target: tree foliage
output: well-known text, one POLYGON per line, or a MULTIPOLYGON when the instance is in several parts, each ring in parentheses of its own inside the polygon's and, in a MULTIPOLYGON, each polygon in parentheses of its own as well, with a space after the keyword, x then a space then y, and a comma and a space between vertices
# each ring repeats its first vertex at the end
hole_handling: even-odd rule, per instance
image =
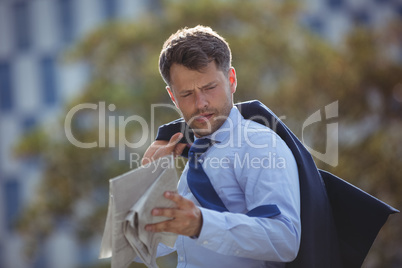
MULTIPOLYGON (((362 27, 355 27, 340 46, 334 47, 301 26, 298 20, 299 6, 293 1, 207 1, 195 2, 179 1, 163 1, 157 13, 148 13, 134 22, 115 22, 104 25, 84 38, 68 55, 69 60, 83 61, 91 67, 91 78, 79 96, 67 105, 59 124, 52 125, 51 131, 44 126, 22 140, 17 151, 20 156, 40 159, 44 169, 43 178, 35 198, 24 212, 19 224, 19 229, 25 236, 32 250, 35 244, 47 237, 62 220, 72 225, 79 238, 85 239, 102 234, 108 198, 108 179, 130 169, 129 153, 142 153, 153 137, 150 133, 145 146, 135 149, 124 147, 125 160, 119 160, 119 134, 123 133, 131 142, 138 140, 144 132, 139 124, 128 124, 125 128, 117 127, 118 118, 139 115, 155 127, 179 117, 172 109, 160 110, 152 123, 151 104, 170 103, 158 71, 158 57, 163 43, 172 33, 185 26, 208 25, 226 38, 232 49, 234 66, 238 76, 238 89, 235 95, 235 101, 259 99, 279 115, 286 115, 284 121, 300 138, 302 133, 301 125, 309 115, 334 101, 339 101, 339 164, 335 168, 317 160, 318 166, 330 171, 396 207, 402 207, 402 182, 400 178, 402 151, 400 136, 402 129, 402 65, 392 58, 391 47, 401 41, 401 22, 395 22, 378 32, 362 27), (105 103, 105 130, 99 122, 98 110, 87 110, 78 112, 69 129, 79 141, 99 141, 99 127, 105 134, 106 146, 88 149, 78 148, 66 139, 64 124, 67 113, 78 104, 87 103, 97 104, 99 109, 101 101, 105 103), (111 117, 115 117, 114 138, 110 132, 111 117), (117 145, 110 147, 110 140, 117 145), (109 109, 111 104, 117 109, 109 109)), ((402 263, 402 258, 398 254, 402 246, 401 216, 392 216, 378 237, 365 263, 367 267, 377 265, 390 267, 402 263)), ((310 135, 309 147, 325 150, 326 138, 325 122, 320 122, 310 135)))

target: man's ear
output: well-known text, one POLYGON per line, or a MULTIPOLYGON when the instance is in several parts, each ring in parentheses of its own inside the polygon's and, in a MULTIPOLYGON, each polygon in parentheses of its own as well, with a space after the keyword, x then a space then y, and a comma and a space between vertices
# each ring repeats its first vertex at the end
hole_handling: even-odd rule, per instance
POLYGON ((168 86, 166 86, 166 89, 172 101, 175 105, 178 109, 178 106, 175 99, 174 95, 170 87, 168 86))
POLYGON ((229 80, 229 84, 231 91, 232 94, 235 93, 237 85, 236 71, 235 71, 234 67, 231 67, 229 70, 228 76, 229 80))

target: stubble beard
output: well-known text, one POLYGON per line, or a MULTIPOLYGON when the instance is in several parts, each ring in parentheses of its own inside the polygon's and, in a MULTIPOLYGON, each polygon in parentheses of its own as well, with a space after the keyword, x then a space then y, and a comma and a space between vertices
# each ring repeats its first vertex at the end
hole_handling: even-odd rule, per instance
POLYGON ((233 106, 232 102, 227 102, 222 109, 212 109, 200 110, 195 113, 188 119, 185 118, 186 123, 190 126, 196 136, 199 137, 210 135, 216 131, 221 127, 228 117, 233 106), (212 113, 213 117, 209 120, 205 122, 198 122, 194 120, 202 113, 208 113, 206 114, 212 113))

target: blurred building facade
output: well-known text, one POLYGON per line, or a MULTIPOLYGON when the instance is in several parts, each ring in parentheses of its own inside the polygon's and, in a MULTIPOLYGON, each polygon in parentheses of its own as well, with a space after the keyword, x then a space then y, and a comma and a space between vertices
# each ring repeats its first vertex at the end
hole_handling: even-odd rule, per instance
POLYGON ((17 160, 13 154, 13 149, 16 143, 24 134, 37 125, 56 120, 66 102, 80 92, 89 75, 89 70, 85 65, 79 64, 67 65, 62 62, 63 53, 89 32, 101 24, 114 19, 122 19, 133 20, 148 8, 152 8, 152 1, 138 0, 0 0, 0 199, 0 267, 42 267, 76 267, 87 264, 97 258, 99 245, 80 245, 75 239, 68 227, 61 224, 59 230, 39 248, 39 255, 32 264, 24 259, 23 242, 13 226, 16 218, 21 210, 31 199, 41 177, 40 162, 33 160, 17 160))
MULTIPOLYGON (((0 267, 10 268, 25 267, 73 267, 89 264, 97 258, 100 241, 96 239, 90 243, 83 245, 77 242, 68 227, 60 223, 60 229, 42 245, 38 256, 33 263, 24 260, 22 248, 23 242, 20 236, 15 232, 14 221, 25 204, 29 203, 35 193, 35 189, 41 177, 40 162, 33 160, 17 160, 13 154, 13 149, 17 141, 36 125, 58 119, 64 103, 80 92, 88 78, 90 71, 87 66, 80 64, 66 65, 61 61, 63 53, 89 32, 101 24, 114 19, 122 19, 133 20, 143 12, 157 8, 159 1, 133 0, 0 0, 0 219, 0 267)), ((397 0, 305 0, 305 7, 301 16, 301 22, 320 35, 336 44, 341 41, 343 36, 353 24, 357 23, 372 27, 376 27, 396 16, 402 17, 402 3, 397 0)), ((402 60, 402 54, 400 50, 397 55, 402 60)))

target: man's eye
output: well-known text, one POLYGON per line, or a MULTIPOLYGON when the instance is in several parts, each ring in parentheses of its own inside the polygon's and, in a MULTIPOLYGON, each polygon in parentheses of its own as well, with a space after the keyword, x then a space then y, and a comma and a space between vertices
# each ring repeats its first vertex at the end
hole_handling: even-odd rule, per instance
POLYGON ((217 86, 215 85, 213 86, 212 86, 206 89, 210 90, 215 88, 217 86))

